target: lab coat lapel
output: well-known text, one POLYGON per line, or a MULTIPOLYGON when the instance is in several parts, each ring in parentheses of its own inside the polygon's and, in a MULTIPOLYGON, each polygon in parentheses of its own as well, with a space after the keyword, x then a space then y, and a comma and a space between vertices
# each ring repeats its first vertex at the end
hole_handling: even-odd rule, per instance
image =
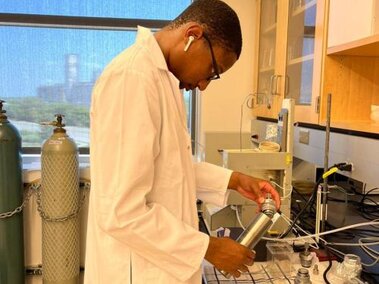
POLYGON ((170 73, 169 72, 170 86, 171 84, 172 94, 173 96, 175 101, 178 117, 179 120, 181 125, 184 129, 187 134, 188 132, 186 121, 186 112, 184 106, 184 100, 183 95, 180 91, 178 85, 179 87, 179 81, 170 73))

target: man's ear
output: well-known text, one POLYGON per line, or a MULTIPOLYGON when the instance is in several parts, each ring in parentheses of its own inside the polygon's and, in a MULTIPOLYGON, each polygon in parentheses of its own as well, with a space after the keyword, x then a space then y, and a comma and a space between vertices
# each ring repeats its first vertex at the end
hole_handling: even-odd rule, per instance
POLYGON ((203 33, 204 33, 203 28, 202 26, 195 22, 190 22, 192 23, 188 23, 185 29, 185 33, 184 36, 190 38, 188 37, 192 36, 195 38, 193 39, 198 39, 202 37, 203 33))

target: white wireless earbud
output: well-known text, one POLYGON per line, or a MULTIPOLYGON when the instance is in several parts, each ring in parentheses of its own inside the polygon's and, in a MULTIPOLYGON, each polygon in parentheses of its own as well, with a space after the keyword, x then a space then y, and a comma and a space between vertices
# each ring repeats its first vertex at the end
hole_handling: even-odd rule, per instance
POLYGON ((195 39, 195 37, 193 36, 189 36, 189 38, 187 44, 185 46, 184 50, 186 53, 192 43, 195 39))

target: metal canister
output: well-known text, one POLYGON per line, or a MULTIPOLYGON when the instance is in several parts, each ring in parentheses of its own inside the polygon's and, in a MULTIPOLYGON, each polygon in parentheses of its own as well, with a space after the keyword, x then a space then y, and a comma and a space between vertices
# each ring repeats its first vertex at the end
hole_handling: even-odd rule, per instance
MULTIPOLYGON (((266 198, 262 206, 262 210, 236 240, 239 243, 251 249, 253 249, 271 226, 273 223, 272 219, 276 212, 276 206, 270 194, 267 194, 266 198)), ((220 271, 226 278, 230 278, 230 274, 224 271, 220 271)))
POLYGON ((5 114, 6 112, 3 108, 4 101, 0 100, 0 256, 0 283, 24 284, 25 280, 24 255, 23 220, 22 210, 23 196, 22 169, 21 146, 21 137, 15 126, 10 123, 5 114))
POLYGON ((251 249, 253 249, 257 244, 273 223, 272 220, 273 217, 276 212, 276 208, 275 203, 272 199, 269 193, 262 206, 262 210, 237 239, 237 242, 251 249))
POLYGON ((43 283, 52 284, 75 284, 79 283, 80 262, 79 233, 79 217, 78 215, 80 207, 79 194, 79 172, 78 149, 75 143, 67 134, 62 121, 63 115, 56 115, 57 120, 49 124, 56 126, 53 135, 43 143, 41 157, 41 191, 39 200, 39 210, 42 217, 42 254, 43 276, 43 283))

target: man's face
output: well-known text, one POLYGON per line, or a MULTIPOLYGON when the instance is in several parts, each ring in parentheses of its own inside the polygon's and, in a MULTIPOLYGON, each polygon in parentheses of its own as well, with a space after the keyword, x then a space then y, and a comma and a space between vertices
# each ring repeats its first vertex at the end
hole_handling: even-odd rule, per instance
POLYGON ((195 41, 190 47, 183 58, 183 62, 175 74, 180 81, 180 88, 182 89, 191 90, 197 87, 201 90, 205 90, 211 81, 219 79, 221 74, 228 70, 238 59, 234 53, 225 51, 225 50, 217 45, 212 44, 212 43, 207 36, 203 34, 203 36, 195 41))

